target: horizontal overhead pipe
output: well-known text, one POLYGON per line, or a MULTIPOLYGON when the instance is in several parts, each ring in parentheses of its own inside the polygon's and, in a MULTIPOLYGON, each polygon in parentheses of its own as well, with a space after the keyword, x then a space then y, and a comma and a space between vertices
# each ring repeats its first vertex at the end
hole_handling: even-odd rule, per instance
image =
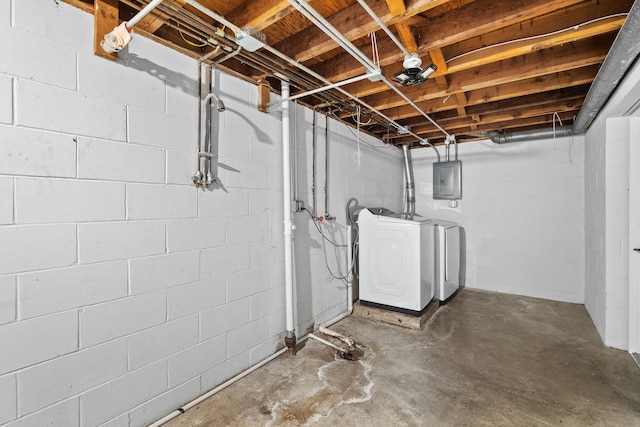
POLYGON ((573 134, 581 134, 587 131, 591 124, 637 57, 640 52, 640 8, 640 0, 636 0, 630 10, 624 23, 614 41, 608 54, 598 72, 588 92, 580 111, 573 124, 573 134))
MULTIPOLYGON (((335 83, 324 86, 311 90, 301 93, 289 97, 288 100, 291 101, 308 96, 322 92, 327 90, 332 89, 346 85, 363 80, 370 77, 370 74, 365 74, 360 76, 355 77, 335 83)), ((268 106, 271 107, 284 102, 284 100, 278 100, 268 106)))
POLYGON ((516 142, 521 142, 539 139, 544 139, 549 138, 575 135, 571 126, 557 127, 555 130, 551 128, 529 130, 517 132, 505 133, 497 131, 491 131, 486 133, 486 135, 493 143, 502 144, 516 142))
POLYGON ((634 62, 640 53, 640 8, 640 0, 636 0, 632 6, 601 67, 589 90, 581 108, 572 126, 531 130, 507 133, 492 130, 485 135, 495 143, 501 144, 515 142, 521 142, 540 139, 585 134, 629 68, 634 62))
MULTIPOLYGON (((373 71, 379 68, 342 34, 308 4, 307 0, 288 0, 292 5, 333 40, 345 49, 346 52, 363 65, 367 71, 373 71)), ((436 152, 439 162, 440 156, 436 147, 413 132, 402 126, 381 112, 350 93, 338 88, 339 91, 389 121, 399 131, 404 131, 418 139, 418 141, 432 147, 436 152)), ((448 137, 452 136, 448 132, 439 125, 383 75, 381 75, 381 79, 386 85, 400 96, 417 111, 448 137)), ((332 83, 323 77, 318 75, 311 70, 301 65, 298 61, 294 61, 272 48, 265 46, 266 49, 297 66, 298 68, 303 69, 311 74, 319 77, 328 84, 332 83)))

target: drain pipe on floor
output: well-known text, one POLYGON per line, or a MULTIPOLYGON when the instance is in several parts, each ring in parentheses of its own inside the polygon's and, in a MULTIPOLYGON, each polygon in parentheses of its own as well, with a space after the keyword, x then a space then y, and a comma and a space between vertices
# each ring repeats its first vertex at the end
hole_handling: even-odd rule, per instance
MULTIPOLYGON (((204 394, 189 402, 157 421, 149 425, 148 427, 159 427, 165 424, 184 413, 195 406, 230 386, 288 351, 289 350, 285 347, 253 366, 240 373, 204 394)), ((338 320, 331 320, 321 325, 323 327, 331 326, 341 319, 340 317, 338 320)), ((298 342, 301 343, 307 340, 311 334, 307 334, 299 338, 298 342)), ((340 348, 339 348, 339 350, 345 350, 340 348)))

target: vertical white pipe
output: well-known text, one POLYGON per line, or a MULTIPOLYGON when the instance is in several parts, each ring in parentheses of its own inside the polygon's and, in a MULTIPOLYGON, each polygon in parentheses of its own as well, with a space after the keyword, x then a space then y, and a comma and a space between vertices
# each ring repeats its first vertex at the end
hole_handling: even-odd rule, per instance
POLYGON ((347 306, 348 304, 347 310, 350 314, 353 310, 353 280, 355 275, 354 268, 354 262, 353 239, 353 230, 351 225, 348 225, 347 228, 347 306))
POLYGON ((292 252, 291 188, 290 151, 290 138, 289 99, 289 82, 281 81, 281 95, 283 100, 282 107, 282 131, 283 153, 283 189, 284 211, 284 239, 285 261, 285 273, 286 337, 291 338, 295 337, 294 328, 293 283, 292 252))

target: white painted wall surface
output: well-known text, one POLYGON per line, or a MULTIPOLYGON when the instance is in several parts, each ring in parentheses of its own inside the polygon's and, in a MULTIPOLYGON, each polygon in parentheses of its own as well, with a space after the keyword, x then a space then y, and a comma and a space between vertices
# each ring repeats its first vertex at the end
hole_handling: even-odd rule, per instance
MULTIPOLYGON (((189 182, 195 170, 197 146, 197 62, 137 35, 118 63, 93 56, 93 17, 67 4, 34 0, 0 1, 0 285, 0 426, 140 426, 148 424, 275 352, 281 346, 284 323, 281 126, 279 111, 267 115, 257 111, 257 88, 238 79, 222 74, 221 95, 228 109, 221 116, 219 173, 227 191, 198 191, 189 182)), ((344 242, 344 203, 352 194, 367 203, 400 208, 402 173, 399 151, 364 148, 359 172, 351 161, 356 141, 347 128, 332 122, 330 149, 330 209, 336 220, 336 240, 344 242)), ((330 278, 323 260, 320 236, 303 214, 296 214, 296 271, 301 335, 309 324, 328 319, 346 308, 345 283, 330 278)), ((298 136, 299 181, 308 203, 310 145, 309 110, 299 107, 298 136)))
POLYGON ((587 244, 586 259, 586 281, 585 304, 605 344, 622 349, 628 349, 629 339, 629 283, 628 278, 630 250, 629 245, 629 165, 630 117, 638 116, 637 104, 640 99, 640 63, 636 61, 586 133, 585 193, 586 197, 586 240, 587 244))
POLYGON ((459 144, 459 158, 462 162, 462 198, 455 209, 449 208, 448 201, 432 200, 432 164, 436 159, 432 150, 413 150, 416 186, 416 211, 423 216, 455 221, 464 228, 465 259, 462 264, 464 282, 468 287, 577 303, 584 302, 584 138, 572 137, 499 145, 487 141, 459 144))

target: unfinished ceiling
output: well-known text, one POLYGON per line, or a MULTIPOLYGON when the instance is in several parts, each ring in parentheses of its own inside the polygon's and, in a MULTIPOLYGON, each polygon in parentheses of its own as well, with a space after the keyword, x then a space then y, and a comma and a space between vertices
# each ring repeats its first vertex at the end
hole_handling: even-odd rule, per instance
MULTIPOLYGON (((300 102, 332 114, 353 126, 360 111, 361 129, 390 143, 419 145, 421 138, 438 145, 444 141, 445 134, 427 119, 427 115, 460 142, 483 138, 489 131, 510 132, 571 124, 580 109, 590 85, 633 3, 628 0, 364 0, 374 13, 396 36, 408 52, 418 52, 424 67, 433 62, 438 70, 421 84, 407 87, 396 85, 394 90, 383 81, 359 80, 341 87, 300 98, 300 102), (397 126, 407 126, 408 133, 397 126)), ((234 32, 184 0, 167 0, 135 27, 135 32, 146 33, 174 48, 210 63, 223 70, 279 92, 281 79, 285 77, 291 82, 292 95, 364 75, 365 67, 295 8, 305 0, 201 0, 197 2, 240 28, 250 26, 264 34, 269 48, 250 52, 243 49, 231 56, 236 49, 234 32), (286 56, 298 62, 303 69, 287 61, 286 56)), ((357 0, 313 0, 308 3, 348 40, 370 59, 377 52, 382 72, 390 81, 403 67, 404 53, 357 0), (378 50, 372 48, 374 39, 378 50)), ((147 0, 65 0, 91 11, 96 10, 96 34, 109 32, 118 21, 127 21, 147 4, 147 0)))

